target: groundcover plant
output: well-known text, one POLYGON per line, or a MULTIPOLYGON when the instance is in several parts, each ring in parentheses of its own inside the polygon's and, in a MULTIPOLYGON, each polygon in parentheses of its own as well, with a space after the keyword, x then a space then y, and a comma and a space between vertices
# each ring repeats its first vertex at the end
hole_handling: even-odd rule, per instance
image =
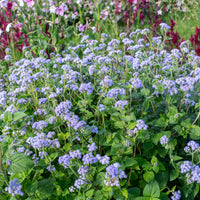
POLYGON ((59 54, 51 53, 49 57, 44 50, 39 51, 40 57, 34 57, 31 49, 23 48, 24 58, 18 61, 14 60, 8 49, 4 60, 1 64, 0 81, 0 199, 24 199, 31 200, 50 199, 103 200, 110 199, 123 200, 127 199, 142 200, 180 200, 199 199, 200 167, 199 168, 200 150, 199 142, 200 138, 200 90, 200 59, 191 48, 188 42, 182 42, 179 49, 174 49, 169 52, 165 50, 166 33, 170 27, 166 24, 160 24, 162 36, 152 38, 152 33, 149 29, 137 30, 129 34, 121 33, 117 39, 111 39, 104 32, 100 36, 99 41, 91 39, 88 35, 84 35, 77 46, 70 46, 59 54))

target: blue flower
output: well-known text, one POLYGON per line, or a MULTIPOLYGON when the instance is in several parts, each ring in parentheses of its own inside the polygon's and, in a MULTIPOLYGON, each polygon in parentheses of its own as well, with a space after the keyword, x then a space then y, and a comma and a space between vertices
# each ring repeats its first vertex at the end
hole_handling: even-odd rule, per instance
POLYGON ((14 178, 14 180, 9 182, 9 186, 5 188, 6 192, 7 190, 10 195, 11 193, 13 197, 14 196, 17 194, 21 195, 22 197, 24 194, 21 190, 22 187, 19 182, 17 178, 14 178))

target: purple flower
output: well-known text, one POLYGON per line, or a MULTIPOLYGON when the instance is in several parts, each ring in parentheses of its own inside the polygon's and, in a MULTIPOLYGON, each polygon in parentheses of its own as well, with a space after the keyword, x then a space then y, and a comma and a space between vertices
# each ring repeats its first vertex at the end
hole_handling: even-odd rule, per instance
POLYGON ((92 133, 94 133, 98 134, 98 128, 96 126, 92 126, 91 129, 92 133))
POLYGON ((51 172, 51 171, 55 171, 56 170, 54 166, 55 165, 49 165, 46 169, 51 172))
POLYGON ((81 159, 82 155, 80 151, 81 150, 77 150, 73 151, 70 151, 69 153, 70 157, 74 159, 77 158, 81 159))
POLYGON ((189 161, 184 161, 183 164, 181 164, 180 168, 181 166, 181 173, 186 173, 190 171, 192 167, 192 163, 189 161))
POLYGON ((100 112, 104 110, 105 110, 105 106, 102 104, 99 105, 99 110, 100 112))
POLYGON ((56 117, 55 116, 51 116, 48 121, 49 121, 49 124, 54 124, 56 119, 56 117))
POLYGON ((171 197, 171 200, 180 200, 181 198, 181 193, 179 189, 176 193, 176 191, 171 193, 174 195, 171 197))
POLYGON ((129 82, 131 83, 132 88, 139 89, 137 88, 142 88, 143 86, 143 85, 142 81, 138 78, 131 78, 129 82))
POLYGON ((90 93, 91 95, 93 91, 93 87, 91 86, 91 82, 89 83, 85 84, 87 83, 82 83, 80 86, 79 90, 82 94, 85 90, 89 96, 90 93))
POLYGON ((88 151, 90 151, 91 152, 96 150, 97 149, 97 145, 96 147, 95 143, 91 143, 93 144, 90 144, 86 147, 88 147, 88 151))
POLYGON ((87 164, 92 164, 97 162, 98 161, 96 157, 95 158, 91 152, 83 156, 82 160, 85 166, 87 164))
POLYGON ((126 100, 120 100, 115 103, 115 107, 118 108, 123 109, 125 105, 128 105, 128 101, 126 100))
POLYGON ((66 154, 67 155, 64 155, 60 157, 59 157, 58 161, 60 165, 64 165, 64 168, 67 168, 68 165, 69 167, 71 158, 70 156, 66 154))
POLYGON ((70 101, 66 100, 65 102, 61 102, 55 109, 55 114, 58 116, 64 117, 65 115, 69 114, 69 109, 71 109, 72 105, 72 103, 70 101))
POLYGON ((113 83, 112 78, 111 80, 109 76, 105 76, 105 78, 100 82, 100 86, 101 85, 104 87, 109 87, 113 85, 113 83))
MULTIPOLYGON (((102 165, 109 164, 110 158, 110 156, 109 158, 106 154, 105 156, 100 156, 98 159, 99 161, 102 165)), ((96 155, 96 157, 97 157, 97 156, 96 155)))
POLYGON ((133 131, 133 133, 137 133, 141 130, 147 130, 148 126, 145 124, 144 120, 140 119, 141 120, 137 120, 137 123, 133 131))
POLYGON ((74 186, 78 189, 82 188, 81 187, 81 185, 86 184, 87 184, 86 178, 81 176, 80 175, 79 179, 76 180, 74 184, 74 186))
POLYGON ((85 176, 85 173, 89 172, 88 171, 88 166, 82 166, 78 169, 78 173, 83 176, 85 176))
POLYGON ((189 147, 192 151, 196 151, 194 150, 199 149, 199 144, 196 142, 192 140, 193 141, 191 141, 187 143, 187 147, 189 147))
POLYGON ((41 130, 45 128, 46 126, 47 128, 48 123, 42 120, 41 121, 33 123, 32 128, 37 130, 41 130))
POLYGON ((65 12, 63 5, 60 5, 60 6, 56 8, 56 12, 57 10, 56 14, 62 16, 64 15, 64 10, 65 12))
POLYGON ((20 104, 26 104, 27 102, 28 101, 24 99, 20 99, 17 101, 17 105, 20 104))
POLYGON ((78 28, 80 32, 84 32, 84 30, 85 26, 81 24, 78 26, 78 28))
POLYGON ((115 163, 111 165, 106 168, 106 174, 105 176, 106 180, 104 180, 105 185, 108 186, 115 186, 119 187, 120 186, 119 181, 119 179, 127 178, 127 175, 126 177, 125 172, 120 169, 119 168, 121 167, 119 163, 115 163))
POLYGON ((44 104, 45 104, 48 99, 46 98, 42 98, 40 99, 39 100, 39 105, 44 104))
POLYGON ((170 25, 169 27, 166 23, 161 23, 159 24, 161 28, 161 30, 166 29, 164 30, 169 30, 170 29, 170 25))

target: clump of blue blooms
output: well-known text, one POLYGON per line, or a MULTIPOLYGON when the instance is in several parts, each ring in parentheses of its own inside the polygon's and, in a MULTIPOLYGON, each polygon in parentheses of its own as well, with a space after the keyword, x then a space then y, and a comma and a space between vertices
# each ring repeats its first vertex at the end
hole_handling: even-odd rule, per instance
POLYGON ((110 187, 115 186, 120 187, 119 180, 125 178, 127 178, 126 174, 125 173, 125 172, 120 169, 118 169, 122 166, 118 163, 113 163, 115 164, 109 165, 106 169, 106 174, 105 176, 106 180, 104 180, 104 182, 106 186, 112 186, 110 187))
POLYGON ((160 144, 163 145, 167 144, 169 142, 169 138, 165 135, 161 137, 160 140, 160 144))
POLYGON ((178 191, 172 192, 173 196, 172 195, 171 200, 180 200, 181 198, 181 193, 179 189, 178 191))
POLYGON ((13 196, 17 195, 17 194, 22 196, 25 194, 21 191, 22 187, 20 184, 18 179, 16 178, 14 178, 12 182, 11 180, 9 183, 9 186, 5 188, 6 191, 13 196))

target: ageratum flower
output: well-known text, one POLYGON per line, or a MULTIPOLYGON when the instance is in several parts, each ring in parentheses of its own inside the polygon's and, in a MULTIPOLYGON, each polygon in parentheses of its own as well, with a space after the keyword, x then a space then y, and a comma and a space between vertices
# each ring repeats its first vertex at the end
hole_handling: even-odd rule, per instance
POLYGON ((106 156, 108 155, 102 156, 101 157, 98 153, 96 156, 96 157, 102 165, 109 164, 110 158, 111 157, 106 156))
POLYGON ((107 96, 108 98, 112 98, 112 97, 116 99, 118 96, 118 95, 122 95, 120 96, 125 95, 126 95, 126 90, 124 88, 121 88, 117 89, 112 89, 108 91, 107 96))
POLYGON ((93 91, 93 87, 91 86, 91 82, 87 83, 82 83, 80 86, 79 90, 82 94, 84 91, 87 92, 88 96, 90 93, 91 95, 93 91))
POLYGON ((192 163, 189 161, 184 161, 183 164, 181 164, 180 168, 181 166, 181 173, 186 173, 190 171, 192 167, 192 163))
POLYGON ((48 123, 42 120, 41 121, 35 122, 33 123, 32 128, 37 130, 41 130, 45 128, 46 126, 47 128, 48 123))
POLYGON ((200 148, 199 144, 196 142, 192 140, 191 141, 187 143, 187 146, 183 149, 187 151, 187 150, 192 151, 199 150, 200 148))
POLYGON ((49 121, 49 124, 54 124, 56 119, 56 117, 55 116, 51 116, 48 121, 49 121))
POLYGON ((82 160, 84 165, 88 164, 92 164, 97 162, 98 160, 96 157, 95 158, 91 152, 83 156, 82 160))
POLYGON ((115 107, 118 108, 123 109, 125 105, 128 105, 128 101, 126 100, 120 100, 115 103, 115 107))
POLYGON ((45 104, 48 99, 46 98, 40 98, 39 101, 39 105, 44 104, 45 104))
POLYGON ((104 110, 105 110, 105 106, 102 104, 99 105, 99 110, 100 112, 104 110))
POLYGON ((79 179, 76 180, 74 184, 74 186, 78 189, 82 188, 81 187, 81 185, 86 184, 88 183, 85 177, 84 176, 80 176, 79 179))
POLYGON ((109 87, 113 85, 113 82, 111 78, 110 80, 110 76, 105 76, 104 79, 100 82, 100 86, 101 85, 104 87, 109 87))
POLYGON ((170 25, 169 27, 166 23, 161 23, 159 24, 161 28, 161 30, 169 30, 170 29, 170 25))
POLYGON ((69 153, 69 154, 72 159, 78 158, 81 159, 82 155, 80 151, 80 150, 71 151, 71 149, 69 153))
POLYGON ((91 143, 93 144, 88 144, 87 147, 88 147, 88 151, 93 152, 91 151, 96 151, 97 147, 95 144, 96 143, 91 143))
POLYGON ((78 169, 78 173, 83 176, 85 176, 85 173, 89 172, 88 171, 88 166, 83 166, 83 165, 78 169))
POLYGON ((105 185, 108 186, 112 186, 110 187, 115 186, 120 187, 119 180, 120 179, 127 178, 126 174, 125 173, 125 172, 120 169, 118 169, 122 166, 118 163, 115 163, 111 165, 106 168, 106 174, 105 176, 106 180, 104 180, 105 185))
POLYGON ((70 101, 66 100, 65 102, 61 102, 55 109, 55 112, 56 116, 64 117, 65 115, 69 114, 69 109, 71 109, 72 105, 72 103, 70 101))
POLYGON ((50 165, 46 168, 49 172, 54 171, 56 170, 54 165, 50 165))
POLYGON ((137 133, 141 130, 147 130, 148 126, 145 124, 144 120, 140 119, 141 120, 137 120, 137 123, 133 131, 133 133, 137 133))
POLYGON ((160 144, 163 145, 168 143, 169 142, 169 138, 165 135, 161 137, 160 140, 160 144))
POLYGON ((15 196, 17 194, 22 196, 25 194, 21 191, 22 187, 19 182, 17 178, 14 178, 14 180, 9 182, 9 186, 4 189, 7 191, 9 191, 7 192, 13 196, 15 196))
POLYGON ((91 132, 94 133, 98 134, 98 127, 94 126, 91 127, 91 132))
POLYGON ((132 78, 128 81, 131 83, 132 88, 139 89, 137 88, 142 88, 143 86, 143 85, 142 81, 138 78, 132 78))
POLYGON ((171 200, 180 200, 181 198, 181 193, 179 189, 178 191, 172 192, 173 196, 172 195, 171 200))
POLYGON ((59 157, 58 161, 60 165, 64 165, 64 168, 67 168, 70 164, 71 157, 70 156, 66 154, 67 155, 64 155, 60 157, 59 157))

